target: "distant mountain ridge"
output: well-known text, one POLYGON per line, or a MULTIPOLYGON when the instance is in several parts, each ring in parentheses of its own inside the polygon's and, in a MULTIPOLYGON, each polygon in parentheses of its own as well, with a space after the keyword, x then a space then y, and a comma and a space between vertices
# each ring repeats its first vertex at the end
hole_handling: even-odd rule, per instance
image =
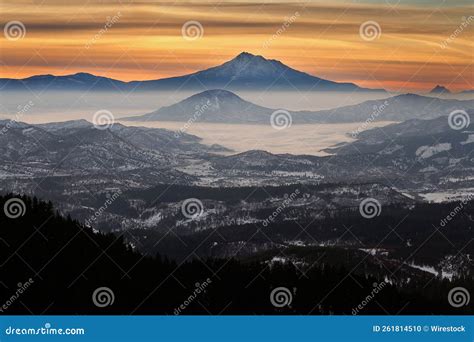
POLYGON ((315 112, 319 115, 327 118, 326 122, 363 122, 367 120, 372 121, 403 121, 413 119, 431 119, 450 114, 453 110, 467 110, 474 109, 474 100, 442 99, 408 93, 406 94, 398 95, 384 99, 366 101, 359 104, 341 107, 333 109, 315 112))
MULTIPOLYGON (((356 141, 342 144, 325 150, 326 152, 341 155, 377 153, 391 157, 402 153, 409 154, 413 157, 417 155, 416 151, 421 151, 420 147, 441 147, 446 146, 447 150, 436 151, 429 158, 435 155, 453 158, 457 157, 461 160, 466 160, 472 151, 474 140, 474 111, 465 114, 465 126, 458 130, 452 128, 448 117, 439 117, 432 119, 425 120, 415 119, 393 124, 379 128, 375 128, 360 132, 356 141)), ((448 160, 448 163, 457 161, 448 160)))
POLYGON ((30 90, 34 91, 61 90, 103 90, 110 91, 123 90, 128 87, 127 82, 122 81, 100 76, 98 76, 88 73, 78 73, 70 75, 58 76, 49 74, 33 76, 22 79, 16 79, 0 78, 0 91, 11 90, 30 90))
POLYGON ((98 128, 86 120, 79 120, 63 122, 42 124, 30 124, 7 120, 0 120, 0 160, 4 166, 1 176, 5 179, 11 178, 18 179, 46 176, 56 165, 57 174, 66 175, 100 174, 106 177, 137 177, 136 174, 148 169, 153 171, 148 173, 149 179, 142 175, 140 182, 147 181, 153 181, 172 180, 182 173, 172 168, 192 154, 196 158, 211 153, 228 150, 221 146, 209 146, 201 144, 200 138, 189 134, 183 133, 178 136, 172 131, 161 129, 138 127, 129 127, 116 123, 108 129, 98 128))
MULTIPOLYGON (((296 124, 313 123, 337 123, 375 121, 402 121, 416 118, 421 119, 429 119, 448 114, 454 110, 463 110, 474 109, 474 100, 460 101, 462 100, 441 99, 411 94, 404 94, 384 99, 366 101, 360 104, 319 111, 298 111, 282 110, 291 116, 292 123, 296 124)), ((121 119, 127 121, 178 121, 256 124, 269 124, 272 115, 278 108, 268 108, 254 104, 227 90, 216 89, 202 92, 191 96, 173 105, 161 108, 153 112, 140 116, 128 117, 121 119)))
POLYGON ((433 94, 450 94, 452 93, 449 89, 445 87, 440 85, 437 85, 428 93, 433 94))
POLYGON ((276 110, 256 105, 250 102, 246 101, 237 95, 229 91, 221 89, 215 89, 202 92, 191 96, 175 104, 161 108, 153 112, 137 117, 124 118, 123 120, 132 121, 189 121, 229 123, 268 123, 272 113, 276 110))
MULTIPOLYGON (((82 73, 62 76, 46 75, 33 76, 25 79, 14 79, 4 78, 0 79, 0 90, 59 90, 130 91, 179 90, 191 90, 202 91, 214 88, 221 88, 234 90, 245 89, 257 89, 269 91, 273 90, 308 91, 373 91, 375 90, 362 88, 352 83, 340 83, 320 78, 294 69, 277 60, 267 59, 262 56, 253 55, 247 52, 242 52, 231 60, 217 66, 193 73, 181 76, 152 80, 123 82, 119 80, 82 73)), ((379 89, 375 91, 384 91, 379 89)))
POLYGON ((339 83, 316 77, 289 67, 277 60, 267 59, 261 56, 252 54, 243 52, 231 60, 221 65, 191 74, 182 76, 153 81, 131 82, 142 89, 152 89, 165 88, 171 85, 172 88, 179 85, 183 85, 187 89, 199 89, 206 90, 212 88, 221 88, 234 90, 241 89, 292 90, 313 90, 336 91, 347 91, 370 90, 359 87, 352 83, 339 83))
MULTIPOLYGON (((11 121, 0 121, 0 158, 2 165, 0 176, 0 187, 7 191, 17 189, 27 192, 37 188, 37 182, 41 182, 41 193, 49 196, 51 189, 60 189, 61 194, 76 201, 79 193, 89 197, 85 184, 94 192, 114 190, 117 186, 134 189, 145 188, 160 184, 170 183, 218 186, 241 186, 323 182, 327 184, 344 182, 348 180, 360 182, 393 182, 393 186, 417 192, 437 191, 455 189, 473 189, 474 159, 472 155, 474 148, 474 111, 470 111, 470 123, 459 129, 452 129, 448 115, 427 121, 416 119, 360 132, 355 141, 337 145, 325 151, 334 155, 328 156, 273 154, 265 151, 251 150, 231 155, 222 155, 218 152, 231 152, 223 147, 203 145, 199 138, 185 133, 178 135, 169 130, 140 127, 129 127, 116 123, 107 129, 98 129, 85 120, 35 125, 11 121)), ((79 211, 83 212, 85 208, 79 207, 79 211)))

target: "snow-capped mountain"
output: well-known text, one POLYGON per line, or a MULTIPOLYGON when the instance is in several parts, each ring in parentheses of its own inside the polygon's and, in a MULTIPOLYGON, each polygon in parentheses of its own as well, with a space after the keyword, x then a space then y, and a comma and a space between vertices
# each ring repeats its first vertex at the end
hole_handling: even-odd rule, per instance
MULTIPOLYGON (((419 199, 426 192, 441 192, 459 194, 472 193, 474 160, 471 156, 474 149, 474 128, 472 124, 461 130, 455 130, 450 127, 447 116, 431 120, 413 120, 360 133, 357 141, 329 150, 334 155, 321 157, 306 155, 276 154, 254 150, 232 155, 215 154, 217 147, 202 146, 199 138, 185 133, 178 135, 169 130, 137 127, 127 127, 117 123, 107 129, 98 129, 86 121, 33 125, 10 121, 0 121, 0 190, 37 194, 44 198, 52 198, 77 215, 90 216, 92 206, 99 204, 94 198, 98 193, 103 195, 116 188, 131 191, 127 208, 111 216, 105 216, 104 220, 119 218, 120 225, 128 227, 137 226, 134 216, 137 205, 145 211, 146 203, 133 197, 136 192, 159 185, 174 184, 194 186, 210 186, 220 190, 225 199, 229 194, 222 187, 275 186, 294 184, 310 184, 324 187, 329 185, 342 183, 387 184, 419 199)), ((346 194, 357 194, 357 187, 351 190, 331 190, 333 202, 348 206, 346 194)), ((140 222, 146 225, 160 220, 159 211, 150 210, 140 222)), ((310 196, 304 200, 314 208, 315 199, 310 196)), ((161 193, 151 189, 150 194, 151 201, 161 193)), ((221 203, 206 203, 218 211, 221 203)), ((470 122, 474 122, 474 117, 471 112, 470 122)), ((191 193, 180 195, 191 197, 191 193)), ((176 204, 171 209, 176 211, 176 204)))
POLYGON ((150 89, 173 88, 177 86, 182 86, 186 89, 204 89, 221 88, 234 90, 245 89, 286 90, 345 91, 350 91, 365 90, 352 83, 339 83, 316 77, 289 67, 277 60, 267 59, 262 56, 250 54, 251 53, 243 52, 231 60, 221 65, 191 74, 182 76, 154 81, 131 82, 141 89, 150 89))
POLYGON ((17 186, 24 190, 20 184, 35 184, 31 180, 47 178, 56 182, 81 187, 83 178, 101 188, 120 183, 132 187, 144 187, 181 178, 180 184, 210 185, 263 184, 267 185, 318 182, 335 183, 349 180, 366 181, 376 181, 382 177, 400 183, 406 188, 419 191, 419 187, 440 186, 440 179, 445 179, 446 187, 471 187, 474 160, 471 156, 474 148, 474 110, 467 121, 472 123, 460 130, 453 129, 448 116, 427 120, 413 120, 360 132, 355 142, 338 145, 325 151, 336 155, 321 157, 305 155, 275 154, 263 151, 250 151, 228 156, 223 156, 215 153, 225 151, 224 147, 202 145, 198 137, 184 133, 178 135, 170 130, 139 127, 128 127, 117 123, 107 129, 98 129, 85 120, 60 123, 33 125, 10 121, 0 121, 0 160, 3 166, 0 171, 0 185, 9 190, 14 177, 17 186), (457 178, 467 180, 451 184, 449 180, 455 174, 457 178))
POLYGON ((370 91, 351 83, 339 83, 324 79, 301 72, 283 64, 282 62, 243 52, 231 60, 217 66, 190 74, 176 77, 152 80, 125 82, 109 78, 83 73, 63 76, 45 75, 35 76, 23 79, 12 79, 6 78, 0 79, 0 90, 79 90, 112 91, 170 90, 174 91, 183 90, 191 90, 202 91, 215 88, 220 88, 237 90, 242 89, 279 90, 300 91, 304 90, 319 91, 370 91))
MULTIPOLYGON (((0 179, 8 181, 12 179, 28 179, 47 176, 78 177, 94 175, 98 179, 104 178, 104 183, 113 182, 124 177, 131 183, 159 182, 165 180, 172 180, 181 173, 174 168, 189 158, 199 158, 217 150, 218 146, 211 147, 200 144, 200 138, 184 133, 177 135, 170 130, 139 127, 127 127, 116 123, 108 129, 98 129, 85 120, 71 121, 63 123, 32 125, 19 122, 0 120, 0 159, 2 166, 0 179)), ((227 150, 221 147, 220 151, 227 150)))
MULTIPOLYGON (((460 126, 459 129, 453 129, 456 119, 451 120, 446 116, 428 120, 413 119, 401 123, 393 124, 384 127, 374 128, 360 133, 356 141, 326 150, 327 152, 336 153, 340 156, 345 155, 377 154, 378 162, 394 165, 397 160, 402 161, 406 168, 409 164, 412 172, 418 168, 425 169, 429 167, 429 173, 460 171, 464 167, 472 168, 474 160, 470 156, 474 146, 474 110, 464 116, 464 126, 460 126)), ((466 171, 466 175, 472 171, 466 171)))

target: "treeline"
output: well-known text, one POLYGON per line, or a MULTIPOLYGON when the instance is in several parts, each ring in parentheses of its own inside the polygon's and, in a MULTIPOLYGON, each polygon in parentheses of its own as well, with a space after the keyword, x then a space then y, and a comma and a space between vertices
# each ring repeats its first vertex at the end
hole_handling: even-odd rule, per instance
POLYGON ((332 184, 313 185, 309 184, 303 186, 299 184, 294 184, 282 186, 269 186, 259 187, 255 186, 239 187, 206 187, 171 184, 158 185, 144 190, 131 190, 126 193, 127 197, 132 198, 138 198, 144 200, 149 206, 158 202, 178 202, 189 198, 210 199, 208 200, 224 201, 230 203, 238 202, 243 200, 255 202, 271 198, 280 198, 295 192, 296 190, 301 191, 319 191, 336 186, 332 184))
MULTIPOLYGON (((141 250, 152 255, 159 253, 178 259, 184 258, 192 251, 202 257, 218 256, 219 246, 244 241, 258 245, 271 241, 277 244, 285 244, 285 241, 297 239, 309 244, 335 242, 341 245, 351 245, 357 248, 383 248, 391 250, 391 256, 415 261, 419 264, 437 265, 445 255, 459 256, 474 255, 474 201, 469 201, 459 210, 460 203, 428 204, 424 203, 404 205, 395 204, 382 206, 379 216, 369 219, 362 217, 358 207, 352 208, 318 211, 318 217, 314 217, 314 211, 305 207, 297 207, 285 208, 273 222, 266 226, 260 223, 232 224, 222 227, 176 236, 165 232, 149 230, 130 230, 131 234, 140 241, 141 250), (157 240, 164 241, 158 244, 157 240), (449 216, 449 222, 445 219, 449 216)), ((263 220, 273 213, 275 208, 265 208, 256 212, 255 216, 263 220)), ((472 260, 465 260, 466 265, 473 269, 472 260)))

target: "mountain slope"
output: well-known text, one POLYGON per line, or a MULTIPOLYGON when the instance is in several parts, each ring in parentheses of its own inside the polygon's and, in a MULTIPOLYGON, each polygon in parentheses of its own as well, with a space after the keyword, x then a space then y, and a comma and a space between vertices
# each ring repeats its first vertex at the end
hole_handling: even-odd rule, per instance
POLYGON ((49 75, 38 75, 23 79, 16 79, 0 78, 0 90, 31 90, 35 91, 58 90, 83 90, 110 91, 125 90, 130 86, 125 82, 105 77, 98 76, 87 73, 78 73, 74 74, 61 76, 49 75))
POLYGON ((258 89, 267 91, 276 90, 299 91, 307 90, 318 91, 369 91, 352 83, 339 83, 316 77, 289 67, 277 60, 273 60, 243 52, 231 60, 215 67, 182 76, 153 80, 124 82, 117 80, 84 73, 62 76, 45 75, 35 76, 23 79, 10 79, 6 78, 0 79, 0 90, 81 90, 112 91, 121 90, 125 91, 184 90, 190 90, 203 91, 214 88, 235 89, 258 89))
POLYGON ((161 108, 158 110, 142 116, 127 118, 125 120, 140 121, 189 121, 231 123, 268 123, 271 115, 275 110, 263 107, 244 100, 233 93, 222 89, 216 89, 202 92, 187 98, 173 105, 161 108))
MULTIPOLYGON (((413 119, 431 119, 439 116, 446 115, 455 110, 465 110, 474 109, 474 100, 467 100, 441 99, 412 94, 403 94, 383 99, 366 101, 359 104, 321 111, 316 112, 317 115, 324 119, 324 121, 333 123, 340 122, 363 122, 367 120, 372 121, 403 121, 413 119)), ((312 115, 312 112, 306 115, 312 115)))
POLYGON ((430 94, 451 94, 451 91, 447 88, 443 86, 439 85, 436 85, 429 93, 430 94))
MULTIPOLYGON (((383 256, 372 257, 356 250, 349 253, 344 249, 326 248, 315 253, 310 249, 282 249, 289 246, 284 242, 278 246, 278 255, 294 255, 296 250, 303 262, 296 267, 291 262, 268 266, 265 255, 257 254, 251 259, 238 260, 230 247, 228 260, 215 257, 212 252, 226 243, 223 238, 229 235, 224 228, 212 235, 196 234, 190 238, 174 234, 158 235, 152 231, 136 229, 133 233, 140 239, 161 250, 176 246, 174 253, 193 248, 183 261, 170 260, 159 254, 154 257, 136 251, 133 243, 141 242, 131 234, 116 235, 96 233, 85 225, 57 213, 51 203, 41 201, 36 198, 9 195, 0 197, 0 204, 3 209, 11 199, 23 203, 23 215, 14 219, 1 214, 0 248, 0 262, 2 266, 2 288, 0 302, 9 304, 3 306, 2 315, 27 315, 45 312, 51 315, 117 314, 166 315, 204 315, 223 312, 234 315, 291 314, 303 315, 312 312, 319 295, 331 291, 332 295, 320 304, 314 314, 350 314, 352 309, 373 289, 373 284, 384 279, 383 272, 394 271, 393 279, 410 276, 410 287, 400 281, 385 285, 376 302, 369 303, 363 310, 368 314, 382 314, 387 310, 411 314, 430 313, 429 308, 434 306, 439 314, 472 314, 472 307, 458 309, 450 306, 439 294, 448 292, 451 287, 465 284, 460 279, 453 283, 442 282, 419 272, 409 272, 397 264, 385 262, 383 256), (293 305, 276 308, 268 298, 275 283, 298 289, 293 305), (194 291, 196 300, 182 303, 194 291), (211 254, 211 258, 201 258, 205 248, 211 254), (351 278, 347 280, 347 270, 352 270, 351 278), (17 300, 19 287, 22 300, 17 300)), ((429 240, 428 245, 432 249, 434 239, 426 239, 432 231, 431 222, 423 222, 423 231, 411 217, 419 217, 428 210, 417 211, 418 215, 412 215, 406 220, 397 211, 394 219, 384 212, 394 213, 385 206, 381 216, 389 222, 397 218, 403 226, 397 228, 403 239, 407 236, 418 245, 418 241, 429 240), (413 236, 406 234, 413 226, 417 227, 417 235, 413 236)), ((379 220, 365 220, 356 213, 343 212, 340 217, 354 219, 348 224, 365 242, 368 232, 375 231, 375 239, 381 240, 380 234, 390 234, 389 225, 381 225, 379 220)), ((246 244, 268 240, 268 233, 274 241, 280 241, 281 229, 268 229, 264 235, 259 232, 252 233, 248 227, 235 229, 229 242, 238 241, 239 236, 244 236, 246 244)), ((468 254, 472 245, 459 244, 459 235, 467 236, 464 215, 460 215, 445 234, 451 244, 461 245, 468 254)), ((319 224, 304 224, 312 232, 300 237, 305 239, 316 231, 320 237, 319 224)), ((333 228, 333 234, 339 237, 336 241, 348 236, 333 228)), ((336 228, 339 222, 327 220, 323 224, 336 228)), ((287 222, 284 227, 287 232, 293 227, 287 222)), ((442 208, 444 213, 449 213, 449 208, 442 208)), ((293 228, 289 235, 296 236, 293 228)), ((240 241, 239 250, 244 248, 240 241)))
POLYGON ((245 89, 286 90, 345 91, 350 91, 365 90, 352 83, 339 83, 323 79, 295 70, 276 60, 272 60, 245 52, 243 52, 231 60, 221 65, 191 74, 177 77, 153 81, 131 82, 140 89, 174 89, 179 86, 182 89, 199 89, 206 90, 212 88, 222 88, 234 90, 245 89))
MULTIPOLYGON (((85 120, 60 123, 32 125, 10 121, 0 121, 0 161, 3 166, 0 175, 0 179, 26 179, 34 177, 50 177, 54 176, 69 177, 87 177, 95 174, 98 179, 103 178, 107 183, 125 179, 127 183, 134 184, 172 180, 184 175, 175 168, 188 159, 199 159, 216 150, 218 146, 213 148, 200 144, 200 138, 184 133, 177 136, 173 131, 140 127, 126 127, 117 123, 108 129, 98 129, 85 120)), ((185 175, 182 181, 190 178, 185 175)))
MULTIPOLYGON (((321 111, 286 111, 291 115, 292 123, 296 124, 315 123, 337 123, 375 121, 402 121, 416 118, 429 119, 449 114, 452 110, 462 110, 474 109, 474 100, 464 101, 433 98, 410 94, 405 94, 384 99, 367 101, 359 104, 321 111)), ((269 124, 273 113, 276 109, 267 108, 253 104, 226 90, 217 89, 201 92, 173 105, 165 107, 146 115, 125 118, 122 120, 135 121, 175 121, 198 122, 238 123, 248 123, 269 124)))
POLYGON ((339 155, 366 154, 378 154, 378 163, 383 159, 392 162, 401 156, 411 163, 419 160, 424 167, 430 165, 444 171, 465 165, 473 166, 473 160, 469 157, 474 147, 474 110, 469 115, 470 125, 458 130, 451 128, 448 117, 444 116, 428 120, 415 119, 383 127, 371 129, 360 133, 357 140, 325 151, 339 155))

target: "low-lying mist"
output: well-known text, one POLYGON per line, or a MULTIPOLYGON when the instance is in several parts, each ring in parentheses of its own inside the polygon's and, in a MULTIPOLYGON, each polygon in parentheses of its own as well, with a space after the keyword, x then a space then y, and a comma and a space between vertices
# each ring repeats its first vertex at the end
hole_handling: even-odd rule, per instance
MULTIPOLYGON (((128 93, 122 92, 106 92, 46 91, 42 93, 9 91, 0 93, 1 104, 0 109, 1 118, 7 119, 21 116, 15 120, 31 123, 41 123, 82 119, 91 120, 96 111, 105 109, 113 113, 115 118, 144 114, 166 106, 174 104, 196 93, 191 91, 177 92, 132 92, 128 93), (24 110, 25 105, 29 108, 24 110)), ((385 98, 391 95, 383 92, 351 93, 321 92, 280 92, 236 91, 235 93, 246 100, 262 106, 278 109, 299 110, 320 110, 355 104, 368 100, 385 98)))

